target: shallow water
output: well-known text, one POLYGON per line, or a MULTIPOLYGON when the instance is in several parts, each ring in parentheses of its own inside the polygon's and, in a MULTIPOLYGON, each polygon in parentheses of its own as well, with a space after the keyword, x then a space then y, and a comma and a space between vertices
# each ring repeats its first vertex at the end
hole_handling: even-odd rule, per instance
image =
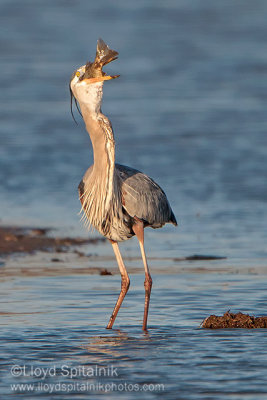
POLYGON ((120 279, 118 275, 113 276, 83 275, 28 277, 6 280, 1 296, 4 301, 1 332, 1 345, 2 395, 8 395, 11 391, 15 397, 35 398, 45 394, 51 398, 93 398, 105 392, 110 399, 119 397, 131 399, 136 397, 136 391, 142 391, 142 398, 149 399, 162 397, 168 399, 244 399, 267 398, 266 382, 267 346, 266 330, 230 330, 212 331, 199 328, 202 319, 215 311, 221 315, 226 309, 246 311, 256 310, 261 316, 266 311, 266 286, 260 273, 246 274, 191 272, 177 270, 172 274, 154 274, 154 285, 149 318, 149 331, 145 334, 141 329, 144 296, 143 289, 143 274, 131 274, 131 286, 113 330, 105 330, 106 325, 120 286, 120 279), (34 386, 23 387, 18 384, 28 384, 34 386))
MULTIPOLYGON (((54 227, 58 234, 87 235, 78 219, 79 205, 76 188, 84 172, 93 160, 89 138, 77 113, 78 127, 73 123, 69 110, 68 80, 73 70, 94 56, 97 37, 101 37, 120 53, 120 58, 106 69, 110 72, 121 75, 120 79, 105 84, 103 111, 110 117, 114 127, 118 162, 140 169, 153 177, 164 188, 179 223, 178 229, 168 226, 161 230, 146 232, 146 243, 154 282, 148 335, 141 333, 143 305, 143 275, 138 246, 134 239, 123 244, 122 249, 132 274, 132 286, 116 325, 121 330, 105 331, 105 327, 120 285, 119 276, 90 275, 89 269, 95 267, 117 269, 109 244, 85 247, 84 253, 92 257, 79 258, 69 254, 56 266, 51 261, 51 256, 38 255, 0 261, 0 266, 12 272, 1 275, 2 316, 1 339, 3 396, 10 394, 10 383, 48 383, 67 382, 164 384, 164 399, 245 399, 266 398, 266 330, 211 332, 199 329, 200 321, 211 313, 221 314, 228 309, 259 315, 266 314, 267 209, 266 205, 267 135, 266 95, 267 91, 266 2, 262 0, 250 1, 157 1, 127 2, 120 0, 113 4, 103 0, 95 2, 68 1, 0 0, 1 70, 0 113, 1 123, 0 170, 1 192, 0 197, 1 223, 54 227), (69 379, 59 369, 65 364, 70 367, 85 366, 116 366, 120 376, 69 379), (58 367, 57 376, 39 380, 37 376, 11 376, 10 367, 14 364, 41 367, 58 367), (219 261, 176 262, 175 258, 193 254, 209 254, 228 257, 219 261), (88 267, 88 275, 74 270, 88 267)), ((79 391, 77 385, 69 391, 52 389, 49 398, 95 398, 102 391, 79 391)), ((108 398, 134 398, 137 394, 129 389, 109 391, 108 398)), ((13 395, 22 398, 45 396, 45 390, 36 388, 13 395)), ((141 393, 144 399, 157 398, 163 394, 155 388, 141 393)))

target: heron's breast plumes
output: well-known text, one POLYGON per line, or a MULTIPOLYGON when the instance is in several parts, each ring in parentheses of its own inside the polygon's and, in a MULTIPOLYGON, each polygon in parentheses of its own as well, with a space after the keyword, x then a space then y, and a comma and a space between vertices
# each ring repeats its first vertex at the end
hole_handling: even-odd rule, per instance
POLYGON ((125 217, 121 200, 121 194, 120 190, 121 186, 116 173, 112 172, 112 178, 110 173, 106 175, 99 176, 98 173, 96 177, 92 165, 87 171, 79 187, 79 193, 82 206, 81 212, 83 212, 82 219, 89 230, 92 227, 96 229, 104 236, 115 241, 123 241, 128 239, 134 235, 130 227, 125 224, 125 217))

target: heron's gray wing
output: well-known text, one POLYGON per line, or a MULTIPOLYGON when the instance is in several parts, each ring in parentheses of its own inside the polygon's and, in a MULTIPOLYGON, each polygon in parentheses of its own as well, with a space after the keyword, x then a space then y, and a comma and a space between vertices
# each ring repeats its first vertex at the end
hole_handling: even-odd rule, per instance
POLYGON ((166 196, 164 192, 156 182, 148 176, 137 170, 116 163, 116 170, 121 182, 122 205, 131 217, 136 217, 144 221, 145 224, 155 228, 160 227, 166 223, 170 222, 176 225, 177 223, 166 196))

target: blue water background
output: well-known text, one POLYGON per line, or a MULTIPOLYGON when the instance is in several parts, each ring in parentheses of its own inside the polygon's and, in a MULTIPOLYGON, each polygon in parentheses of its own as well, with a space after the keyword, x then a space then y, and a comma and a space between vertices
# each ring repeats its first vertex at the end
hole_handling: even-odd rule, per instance
POLYGON ((131 2, 117 1, 115 5, 106 1, 91 2, 43 1, 1 1, 1 74, 0 78, 1 124, 0 172, 1 190, 0 204, 2 223, 10 223, 44 225, 74 229, 75 233, 87 234, 80 225, 78 214, 80 208, 76 188, 84 172, 92 162, 91 143, 80 118, 78 128, 71 119, 69 105, 68 80, 73 70, 94 57, 97 37, 101 37, 120 53, 120 59, 107 67, 108 72, 121 74, 120 79, 105 84, 103 110, 112 120, 116 139, 116 157, 118 162, 137 168, 152 176, 166 191, 179 223, 178 230, 168 226, 165 231, 147 232, 148 239, 156 243, 155 248, 176 255, 191 252, 213 252, 236 258, 266 258, 267 220, 266 196, 267 142, 266 94, 267 90, 266 1, 227 1, 222 3, 209 1, 153 1, 131 2))
MULTIPOLYGON (((11 267, 21 269, 17 276, 1 277, 2 322, 1 335, 2 373, 5 399, 9 395, 11 383, 37 381, 32 377, 19 380, 10 374, 12 364, 44 366, 114 365, 119 367, 119 382, 138 383, 165 383, 165 392, 150 391, 142 394, 143 399, 235 399, 266 399, 266 331, 231 331, 209 332, 199 329, 200 320, 212 313, 222 314, 228 309, 259 315, 266 314, 267 200, 267 2, 263 0, 248 1, 174 0, 132 1, 0 0, 0 121, 0 212, 1 223, 53 227, 56 235, 88 236, 79 219, 78 183, 92 160, 91 144, 81 118, 75 113, 79 126, 75 125, 70 114, 68 83, 72 71, 94 57, 97 39, 101 37, 119 53, 119 59, 105 68, 109 73, 122 75, 119 79, 105 83, 103 111, 112 120, 116 141, 116 158, 118 162, 137 168, 153 177, 166 192, 179 224, 178 228, 169 225, 158 231, 146 230, 146 245, 154 281, 149 323, 151 328, 147 337, 141 331, 144 295, 142 273, 132 274, 132 287, 116 324, 118 331, 108 332, 104 329, 120 286, 120 276, 74 275, 47 276, 23 275, 23 268, 55 268, 44 256, 9 261, 11 267), (225 256, 226 260, 207 262, 177 264, 174 258, 194 254, 210 254, 225 256)), ((100 257, 109 254, 109 265, 116 265, 109 244, 89 247, 86 251, 100 257)), ((49 398, 88 398, 88 392, 67 392, 41 394, 49 398)), ((138 245, 134 239, 121 246, 125 255, 139 257, 138 245)), ((135 392, 109 392, 107 398, 136 398, 135 392)), ((17 398, 40 398, 40 393, 26 391, 13 395, 17 398)), ((69 258, 75 267, 90 261, 69 258)), ((133 261, 135 265, 142 268, 141 261, 133 261)), ((98 393, 90 393, 93 399, 98 393)))

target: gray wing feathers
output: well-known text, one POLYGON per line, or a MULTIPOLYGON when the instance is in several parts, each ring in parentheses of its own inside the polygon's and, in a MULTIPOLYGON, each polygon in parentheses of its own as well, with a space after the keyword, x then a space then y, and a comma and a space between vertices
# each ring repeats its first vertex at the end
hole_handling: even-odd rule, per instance
POLYGON ((121 180, 121 185, 122 203, 124 208, 131 217, 136 217, 142 220, 146 223, 154 228, 160 227, 168 222, 176 223, 176 221, 166 196, 162 189, 151 178, 137 170, 118 164, 116 164, 116 170, 121 180))

